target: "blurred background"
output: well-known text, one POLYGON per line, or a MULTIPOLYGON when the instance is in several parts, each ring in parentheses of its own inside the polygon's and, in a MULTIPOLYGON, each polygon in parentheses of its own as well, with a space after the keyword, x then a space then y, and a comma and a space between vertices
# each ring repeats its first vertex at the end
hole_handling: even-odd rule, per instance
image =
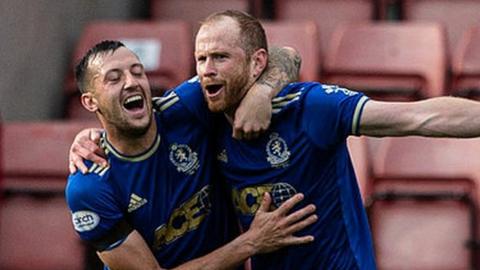
MULTIPOLYGON (((73 229, 63 195, 67 173, 67 152, 75 134, 81 129, 98 125, 93 116, 85 112, 79 102, 79 93, 73 81, 73 66, 89 47, 104 39, 119 39, 138 54, 144 63, 155 95, 160 95, 167 89, 194 75, 193 38, 200 20, 213 12, 228 9, 237 9, 249 12, 262 20, 270 45, 293 46, 303 57, 300 79, 338 85, 364 92, 372 98, 393 101, 419 100, 431 97, 451 95, 477 100, 480 96, 480 0, 126 0, 122 1, 108 0, 1 0, 0 5, 0 55, 2 70, 0 74, 0 269, 100 269, 94 253, 79 240, 73 229)), ((350 150, 372 229, 379 269, 479 269, 478 254, 478 199, 480 175, 480 139, 457 140, 453 139, 397 138, 376 139, 360 137, 349 139, 350 150)))

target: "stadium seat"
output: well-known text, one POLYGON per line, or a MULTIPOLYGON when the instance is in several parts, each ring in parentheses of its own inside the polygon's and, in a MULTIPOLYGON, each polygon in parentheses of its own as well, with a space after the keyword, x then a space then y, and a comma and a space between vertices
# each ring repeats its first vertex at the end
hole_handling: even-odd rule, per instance
POLYGON ((48 189, 63 190, 68 172, 68 151, 75 135, 81 130, 88 127, 99 127, 98 121, 49 121, 47 122, 8 122, 3 124, 3 141, 2 154, 4 158, 4 188, 11 190, 24 189, 33 190, 41 190, 48 189))
POLYGON ((262 0, 151 0, 151 18, 154 20, 187 20, 194 30, 193 32, 196 33, 199 27, 200 22, 212 13, 229 9, 244 11, 249 13, 259 18, 260 15, 262 0))
POLYGON ((467 248, 475 229, 472 224, 474 218, 471 213, 475 207, 467 194, 424 194, 420 195, 407 193, 398 194, 392 193, 378 196, 373 205, 369 209, 369 218, 374 240, 378 269, 477 269, 473 252, 467 248))
POLYGON ((361 195, 364 202, 364 204, 369 196, 372 174, 371 169, 371 160, 368 143, 368 139, 365 137, 358 137, 350 136, 347 141, 349 152, 353 165, 357 179, 361 195))
POLYGON ((480 24, 477 24, 465 32, 454 53, 452 60, 452 79, 451 94, 464 97, 478 99, 480 98, 480 24))
MULTIPOLYGON (((145 67, 146 72, 149 79, 153 94, 156 96, 161 95, 163 91, 176 85, 187 79, 193 75, 193 48, 191 28, 185 21, 164 21, 160 22, 140 21, 101 21, 91 23, 85 28, 76 46, 73 57, 72 68, 87 51, 90 47, 103 40, 110 39, 119 40, 125 43, 125 45, 137 53, 145 67)), ((79 93, 75 84, 73 73, 69 72, 65 87, 68 99, 66 111, 69 119, 93 119, 94 114, 88 113, 81 105, 79 99, 79 93)))
POLYGON ((469 245, 477 242, 478 227, 477 208, 480 173, 477 169, 480 165, 478 154, 480 150, 480 139, 439 139, 415 137, 383 138, 378 144, 372 163, 373 182, 371 195, 367 200, 367 204, 379 269, 476 269, 474 245, 469 245))
POLYGON ((318 81, 318 77, 320 70, 320 53, 318 46, 319 39, 317 26, 313 21, 306 22, 262 22, 268 39, 269 46, 275 45, 278 46, 289 46, 294 48, 299 52, 302 57, 302 61, 300 73, 300 81, 318 81))
POLYGON ((5 176, 2 191, 3 199, 0 205, 0 258, 0 269, 12 270, 33 269, 45 270, 56 269, 84 269, 85 261, 85 248, 74 231, 69 212, 64 197, 64 189, 68 172, 68 151, 75 135, 82 129, 86 127, 98 126, 97 122, 70 122, 14 123, 8 122, 3 125, 3 140, 1 150, 1 154, 4 160, 4 171, 5 176))
POLYGON ((63 196, 41 196, 15 194, 11 196, 5 195, 0 212, 0 252, 0 268, 6 270, 19 270, 36 269, 40 270, 63 269, 84 269, 84 247, 73 229, 69 212, 63 196))
POLYGON ((463 33, 474 24, 480 23, 480 1, 474 0, 402 0, 403 5, 401 9, 403 13, 403 18, 408 21, 413 21, 436 22, 441 23, 446 29, 448 40, 448 45, 447 47, 450 53, 455 49, 463 33))
POLYGON ((336 84, 361 91, 374 98, 390 100, 415 100, 430 97, 440 96, 444 94, 445 80, 447 61, 443 28, 439 24, 431 23, 367 23, 365 24, 344 24, 337 29, 330 41, 328 52, 324 60, 323 80, 328 83, 336 84))
POLYGON ((334 1, 330 0, 275 0, 275 20, 312 20, 316 22, 319 29, 320 37, 320 52, 324 56, 332 34, 339 24, 348 22, 355 23, 363 23, 373 20, 375 16, 375 7, 372 0, 338 0, 334 1))

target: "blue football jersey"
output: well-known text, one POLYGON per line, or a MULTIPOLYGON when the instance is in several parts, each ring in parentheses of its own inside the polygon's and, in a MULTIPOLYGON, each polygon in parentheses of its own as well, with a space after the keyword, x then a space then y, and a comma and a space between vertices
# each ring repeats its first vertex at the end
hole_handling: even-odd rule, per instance
POLYGON ((363 94, 339 87, 314 83, 293 83, 284 88, 273 100, 273 115, 270 129, 258 139, 251 141, 236 140, 231 138, 231 125, 224 120, 219 126, 217 157, 222 171, 232 188, 232 198, 243 228, 247 230, 251 222, 265 192, 270 192, 276 207, 296 193, 302 192, 306 197, 296 209, 313 202, 317 208, 318 221, 297 234, 315 236, 314 242, 304 245, 287 247, 273 253, 259 255, 252 258, 253 269, 336 269, 360 269, 368 270, 375 269, 374 255, 369 228, 353 168, 346 145, 346 139, 349 135, 358 133, 358 126, 363 107, 368 100, 363 94))
MULTIPOLYGON (((77 173, 70 176, 66 189, 66 199, 72 213, 72 220, 76 230, 84 240, 94 242, 111 234, 114 227, 122 221, 126 221, 143 236, 162 267, 171 268, 189 260, 205 255, 231 240, 237 233, 238 223, 233 217, 233 211, 225 201, 230 201, 229 194, 217 176, 218 170, 213 168, 214 160, 209 114, 200 91, 191 91, 191 83, 187 82, 155 102, 158 135, 153 145, 145 152, 136 156, 124 156, 104 139, 104 143, 110 167, 100 167, 95 164, 88 163, 90 169, 88 174, 77 173)), ((122 243, 125 237, 119 237, 109 248, 113 248, 122 243)))

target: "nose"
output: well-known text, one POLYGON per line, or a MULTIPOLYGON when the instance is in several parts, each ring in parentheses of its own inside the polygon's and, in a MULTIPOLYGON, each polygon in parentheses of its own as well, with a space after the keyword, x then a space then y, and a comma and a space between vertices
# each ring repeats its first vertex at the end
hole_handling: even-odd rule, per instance
POLYGON ((217 71, 214 63, 211 58, 207 58, 207 59, 204 64, 204 76, 210 76, 208 77, 215 76, 217 73, 217 71))
POLYGON ((129 72, 127 72, 125 76, 126 76, 125 81, 125 86, 124 86, 126 89, 131 88, 136 88, 134 87, 138 86, 138 81, 134 75, 133 75, 129 72))

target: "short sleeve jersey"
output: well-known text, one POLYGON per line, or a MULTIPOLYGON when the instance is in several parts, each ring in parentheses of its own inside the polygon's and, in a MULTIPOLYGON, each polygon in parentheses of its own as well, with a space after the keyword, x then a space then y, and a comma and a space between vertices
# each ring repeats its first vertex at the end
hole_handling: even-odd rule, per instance
POLYGON ((363 107, 368 100, 363 94, 339 87, 314 83, 292 83, 285 88, 273 99, 273 115, 270 129, 258 139, 251 141, 235 140, 231 138, 231 126, 224 120, 219 130, 217 156, 222 172, 232 187, 232 195, 237 214, 244 229, 248 228, 265 192, 270 192, 276 207, 296 193, 302 192, 305 196, 300 207, 312 202, 317 208, 318 221, 302 231, 298 235, 312 234, 316 239, 310 244, 285 248, 273 253, 253 257, 252 262, 253 269, 349 269, 375 270, 374 256, 369 228, 358 187, 346 144, 346 138, 350 135, 358 133, 358 126, 363 107))
MULTIPOLYGON (((84 240, 94 242, 111 234, 113 228, 122 221, 126 221, 143 236, 162 267, 171 268, 189 260, 205 255, 231 240, 237 232, 238 223, 232 217, 231 211, 225 201, 229 199, 217 176, 217 171, 213 167, 210 120, 208 109, 194 106, 205 106, 202 94, 191 89, 194 84, 186 82, 153 103, 158 110, 155 115, 159 134, 150 149, 137 156, 124 156, 105 140, 109 166, 105 168, 89 163, 90 169, 88 174, 75 173, 69 177, 66 192, 67 202, 71 210, 75 229, 84 240), (200 108, 203 113, 199 115, 200 108)), ((119 237, 109 248, 113 248, 124 242, 124 237, 119 237)))

